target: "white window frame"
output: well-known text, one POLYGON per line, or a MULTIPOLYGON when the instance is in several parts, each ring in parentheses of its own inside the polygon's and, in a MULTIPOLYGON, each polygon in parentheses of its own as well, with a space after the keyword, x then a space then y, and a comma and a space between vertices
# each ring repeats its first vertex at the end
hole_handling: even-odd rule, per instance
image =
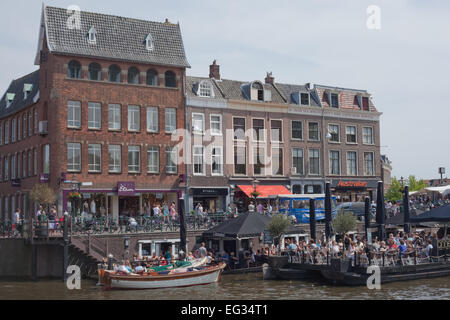
POLYGON ((266 155, 267 157, 266 150, 266 145, 264 144, 255 144, 257 145, 253 145, 251 150, 252 150, 253 170, 253 175, 256 176, 265 176, 266 174, 266 168, 267 164, 266 155), (259 150, 263 150, 259 152, 262 153, 263 159, 260 159, 262 163, 261 172, 260 174, 255 173, 255 166, 258 162, 258 157, 262 156, 261 155, 257 153, 258 148, 259 150), (255 160, 255 156, 257 157, 255 160))
POLYGON ((8 119, 5 123, 5 127, 4 125, 5 131, 4 139, 5 141, 5 145, 9 144, 10 128, 10 120, 8 119))
POLYGON ((122 116, 121 112, 122 106, 119 104, 109 104, 108 107, 108 130, 111 131, 121 131, 122 127, 122 116), (113 120, 111 123, 111 114, 112 113, 113 120))
POLYGON ((205 117, 204 113, 192 113, 192 130, 193 134, 196 134, 201 135, 205 134, 205 117), (199 119, 195 119, 195 117, 197 117, 200 116, 201 118, 201 125, 202 127, 200 129, 195 125, 199 124, 200 120, 199 119))
POLYGON ((298 141, 304 141, 304 124, 302 120, 291 120, 290 133, 291 131, 291 140, 298 141), (294 138, 293 135, 294 130, 293 129, 293 123, 296 122, 302 123, 301 124, 301 138, 294 138))
POLYGON ((364 171, 364 175, 367 176, 375 176, 375 153, 373 152, 365 152, 363 153, 364 171), (372 168, 373 170, 372 174, 369 174, 367 168, 368 170, 366 163, 366 154, 372 154, 372 168))
POLYGON ((102 104, 97 102, 88 102, 88 129, 93 130, 101 130, 102 124, 102 104), (91 117, 92 114, 92 119, 91 117))
POLYGON ((177 113, 177 109, 175 108, 165 108, 165 132, 168 133, 174 133, 176 130, 177 113), (170 129, 174 128, 173 129, 173 130, 170 129))
POLYGON ((320 123, 316 121, 308 121, 308 141, 315 142, 320 142, 321 140, 321 130, 320 123), (317 124, 318 138, 317 140, 313 139, 311 139, 310 134, 310 124, 311 124, 313 123, 317 124))
POLYGON ((347 176, 357 176, 358 174, 358 152, 355 150, 350 150, 346 151, 346 171, 347 176), (349 168, 349 153, 354 153, 355 155, 355 174, 350 173, 349 168))
POLYGON ((328 154, 329 162, 329 175, 332 176, 337 176, 341 175, 341 154, 340 150, 329 150, 328 154), (332 161, 331 154, 333 153, 337 153, 338 157, 338 171, 337 173, 333 173, 332 170, 333 166, 332 165, 332 161))
POLYGON ((321 174, 321 168, 320 164, 321 158, 320 149, 318 148, 309 148, 308 151, 308 175, 313 176, 320 176, 321 174), (312 169, 311 162, 311 155, 312 151, 317 151, 318 153, 318 173, 311 173, 311 167, 312 169))
POLYGON ((223 147, 221 146, 212 146, 211 149, 211 175, 214 176, 223 176, 223 147), (220 170, 220 172, 214 172, 213 169, 213 164, 215 163, 214 161, 215 159, 219 159, 219 162, 216 161, 216 163, 218 163, 220 170), (216 155, 214 153, 215 150, 220 150, 220 154, 216 155))
POLYGON ((205 146, 199 145, 194 145, 192 154, 193 156, 193 175, 196 176, 205 176, 206 174, 205 154, 205 146), (202 161, 201 165, 201 169, 202 171, 200 173, 195 170, 197 164, 196 163, 196 159, 198 159, 198 157, 201 157, 202 161), (198 148, 202 150, 202 153, 200 154, 196 152, 198 148))
POLYGON ((67 171, 70 172, 81 172, 82 168, 82 152, 81 143, 68 143, 67 146, 67 153, 68 151, 67 158, 67 171), (72 159, 75 160, 77 150, 79 153, 80 162, 76 163, 74 160, 71 164, 71 162, 69 162, 71 151, 72 153, 72 159))
POLYGON ((271 119, 269 120, 270 126, 270 141, 273 142, 283 143, 284 139, 283 121, 282 119, 271 119), (281 139, 279 140, 273 140, 272 137, 272 131, 273 133, 272 125, 272 121, 280 121, 281 123, 280 131, 281 137, 281 139))
POLYGON ((91 173, 101 173, 102 171, 102 148, 101 144, 89 144, 88 147, 88 172, 91 173), (94 162, 92 163, 91 164, 90 159, 91 153, 93 151, 94 162), (99 161, 100 162, 96 163, 96 160, 98 156, 99 161))
POLYGON ((302 154, 302 172, 300 173, 296 172, 295 175, 301 176, 305 174, 305 168, 304 164, 305 160, 305 153, 304 148, 296 147, 292 147, 291 150, 291 164, 292 164, 291 168, 294 168, 294 150, 301 150, 302 154))
POLYGON ((330 134, 331 135, 330 125, 331 126, 337 126, 337 129, 338 141, 331 140, 331 138, 327 141, 330 143, 340 144, 341 142, 341 137, 340 132, 341 126, 339 124, 335 123, 328 123, 328 131, 330 134))
POLYGON ((358 144, 358 127, 355 125, 346 125, 346 134, 345 132, 346 140, 346 144, 358 144), (350 128, 355 128, 355 142, 349 142, 348 140, 348 136, 347 129, 350 128))
POLYGON ((247 160, 247 147, 245 144, 239 143, 233 145, 233 172, 235 176, 247 176, 248 169, 247 160), (245 173, 236 173, 236 165, 241 165, 243 164, 237 164, 235 163, 236 153, 235 149, 237 148, 243 148, 244 150, 244 155, 245 162, 243 165, 245 165, 245 173))
POLYGON ((14 117, 11 121, 11 143, 15 143, 16 141, 16 131, 17 129, 16 124, 16 120, 14 117))
POLYGON ((256 118, 251 118, 252 132, 252 141, 256 143, 265 142, 266 142, 266 133, 267 135, 266 126, 266 120, 263 118, 258 118, 254 117, 256 118), (262 120, 264 125, 263 130, 262 128, 263 133, 262 136, 262 140, 256 140, 255 135, 256 129, 255 131, 254 124, 254 120, 262 120))
POLYGON ((374 128, 371 126, 366 126, 362 127, 362 134, 363 144, 366 145, 373 145, 375 144, 374 133, 374 128), (370 129, 371 131, 371 142, 369 143, 365 142, 365 135, 364 130, 366 129, 370 129))
POLYGON ((215 96, 212 84, 211 82, 207 80, 204 80, 199 83, 198 88, 197 95, 201 97, 212 98, 216 97, 215 96))
POLYGON ((220 114, 210 114, 210 132, 212 136, 222 136, 222 129, 223 131, 222 122, 222 115, 220 114), (219 124, 219 128, 218 131, 214 131, 213 128, 213 123, 217 124, 217 123, 219 124), (212 117, 219 117, 219 121, 213 121, 212 117))
POLYGON ((11 180, 17 179, 16 178, 16 154, 12 154, 14 155, 11 155, 11 180))
POLYGON ((157 146, 148 146, 147 149, 147 173, 152 174, 159 174, 160 172, 160 148, 157 146), (149 165, 152 159, 152 155, 156 154, 156 164, 149 165))
POLYGON ((147 107, 147 132, 152 133, 158 133, 159 131, 159 108, 157 107, 147 107))
POLYGON ((141 147, 136 145, 132 145, 128 146, 128 173, 133 173, 133 174, 142 172, 141 171, 141 147), (130 162, 130 153, 137 153, 138 155, 136 159, 138 163, 136 164, 133 163, 132 165, 130 162), (134 167, 137 167, 137 170, 134 170, 134 167), (129 169, 132 167, 133 167, 133 169, 129 169))
POLYGON ((131 132, 140 132, 140 106, 134 105, 128 105, 128 131, 131 132))
POLYGON ((122 146, 120 145, 108 145, 108 172, 111 173, 121 173, 122 171, 122 146), (118 162, 117 164, 115 155, 117 154, 117 151, 119 156, 118 158, 118 162), (111 160, 113 160, 113 164, 111 164, 111 160), (113 155, 113 157, 110 156, 113 155))
POLYGON ((178 164, 177 166, 178 160, 178 150, 176 147, 168 146, 167 146, 165 152, 166 150, 166 173, 169 174, 177 174, 178 172, 178 164), (169 166, 169 156, 170 156, 174 164, 174 166, 169 166), (174 168, 172 171, 171 168, 174 168))
MULTIPOLYGON (((68 107, 67 120, 67 127, 71 129, 80 129, 82 125, 81 123, 82 121, 81 116, 82 118, 81 111, 82 103, 79 101, 69 100, 67 103, 68 107), (79 116, 79 119, 77 119, 77 116, 79 116)), ((36 124, 36 119, 35 121, 35 126, 36 124)))
POLYGON ((232 122, 233 138, 234 141, 246 141, 246 137, 247 121, 246 117, 242 117, 234 116, 232 118, 232 122), (244 134, 244 139, 240 139, 236 138, 234 124, 234 120, 236 119, 244 119, 244 131, 243 136, 244 134))

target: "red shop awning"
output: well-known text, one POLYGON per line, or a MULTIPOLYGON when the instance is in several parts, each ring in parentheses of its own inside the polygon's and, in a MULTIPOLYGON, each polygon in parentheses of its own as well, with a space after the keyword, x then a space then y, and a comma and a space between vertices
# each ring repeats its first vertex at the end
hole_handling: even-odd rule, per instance
MULTIPOLYGON (((261 194, 257 197, 260 198, 267 198, 272 195, 277 195, 281 194, 285 195, 287 194, 291 194, 291 193, 285 186, 279 185, 274 185, 272 186, 258 186, 256 187, 256 191, 261 194)), ((254 187, 249 185, 238 185, 237 187, 243 191, 249 198, 253 198, 252 194, 254 191, 254 187)))

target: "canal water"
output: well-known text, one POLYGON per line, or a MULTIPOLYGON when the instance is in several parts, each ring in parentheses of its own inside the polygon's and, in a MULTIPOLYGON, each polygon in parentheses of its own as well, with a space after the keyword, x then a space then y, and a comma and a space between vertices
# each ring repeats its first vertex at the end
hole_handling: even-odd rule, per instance
POLYGON ((80 290, 68 290, 63 281, 13 282, 0 281, 0 300, 9 299, 19 299, 32 300, 36 299, 87 300, 105 299, 132 300, 153 300, 157 299, 174 300, 290 300, 358 299, 369 300, 396 300, 429 299, 436 300, 443 299, 450 300, 450 277, 417 280, 387 284, 382 285, 381 290, 370 290, 365 287, 335 287, 321 281, 277 281, 273 280, 267 281, 262 280, 262 274, 248 274, 244 275, 223 275, 218 283, 203 286, 143 291, 105 291, 102 287, 96 286, 96 281, 82 280, 80 290))

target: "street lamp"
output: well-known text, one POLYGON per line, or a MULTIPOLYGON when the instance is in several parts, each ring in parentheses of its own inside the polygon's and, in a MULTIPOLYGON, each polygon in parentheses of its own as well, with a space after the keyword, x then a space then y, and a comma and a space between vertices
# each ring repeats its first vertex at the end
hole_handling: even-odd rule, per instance
POLYGON ((254 204, 256 209, 257 204, 257 200, 258 194, 257 189, 256 189, 258 184, 261 182, 259 181, 255 178, 254 177, 253 184, 253 191, 252 195, 254 199, 254 204))
POLYGON ((404 176, 401 176, 400 181, 400 182, 402 186, 403 188, 404 186, 404 181, 405 181, 403 177, 404 176))

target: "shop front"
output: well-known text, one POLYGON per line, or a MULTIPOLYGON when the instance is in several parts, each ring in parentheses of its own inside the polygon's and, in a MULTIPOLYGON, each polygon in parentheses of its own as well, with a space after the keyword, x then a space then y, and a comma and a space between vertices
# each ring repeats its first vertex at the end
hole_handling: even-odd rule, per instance
POLYGON ((293 180, 295 179, 291 180, 291 189, 293 194, 320 194, 324 193, 324 186, 323 179, 319 180, 306 180, 308 179, 300 180, 293 180))
POLYGON ((260 185, 256 186, 256 188, 250 185, 237 185, 234 194, 234 205, 238 208, 238 212, 248 212, 248 207, 252 202, 255 206, 256 211, 256 205, 260 203, 265 207, 270 203, 274 208, 275 204, 274 200, 270 200, 270 196, 291 194, 287 187, 283 185, 260 185), (255 196, 256 198, 256 204, 255 201, 255 196))
POLYGON ((330 184, 332 194, 337 197, 337 202, 364 202, 366 197, 370 197, 371 201, 375 201, 376 191, 378 183, 378 180, 355 180, 339 179, 331 180, 331 186, 330 184))
POLYGON ((192 200, 192 204, 191 211, 196 207, 198 203, 201 203, 204 210, 206 210, 210 213, 216 214, 225 212, 228 200, 229 190, 226 186, 221 188, 192 188, 190 192, 192 200))

